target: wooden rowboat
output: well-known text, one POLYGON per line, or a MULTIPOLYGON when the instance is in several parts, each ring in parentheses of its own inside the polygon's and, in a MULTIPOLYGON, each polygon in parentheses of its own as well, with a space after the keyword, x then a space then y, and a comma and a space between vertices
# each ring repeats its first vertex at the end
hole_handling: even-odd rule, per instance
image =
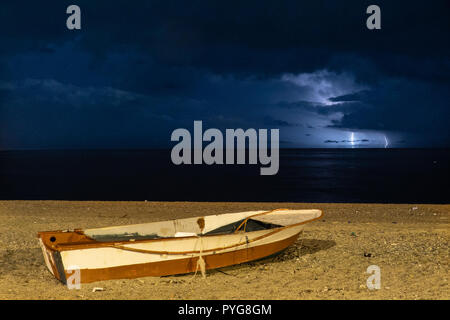
POLYGON ((281 251, 296 241, 297 237, 303 231, 304 224, 321 218, 322 214, 321 210, 300 210, 279 209, 268 211, 254 211, 224 214, 149 223, 93 229, 39 232, 38 236, 47 267, 56 278, 65 283, 74 270, 79 270, 79 282, 84 283, 112 279, 170 275, 196 272, 199 268, 210 269, 228 266, 266 257, 281 251))

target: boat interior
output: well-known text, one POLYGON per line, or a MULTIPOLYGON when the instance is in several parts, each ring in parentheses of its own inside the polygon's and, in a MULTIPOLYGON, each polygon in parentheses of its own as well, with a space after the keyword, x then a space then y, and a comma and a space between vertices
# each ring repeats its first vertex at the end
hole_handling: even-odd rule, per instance
POLYGON ((130 225, 101 228, 78 230, 74 232, 67 231, 53 232, 44 232, 40 233, 40 237, 46 239, 55 244, 90 242, 94 241, 99 242, 132 241, 146 240, 166 238, 221 235, 229 234, 239 232, 249 232, 279 228, 290 225, 310 221, 318 218, 322 215, 320 210, 295 210, 279 209, 270 211, 254 211, 197 217, 130 225))

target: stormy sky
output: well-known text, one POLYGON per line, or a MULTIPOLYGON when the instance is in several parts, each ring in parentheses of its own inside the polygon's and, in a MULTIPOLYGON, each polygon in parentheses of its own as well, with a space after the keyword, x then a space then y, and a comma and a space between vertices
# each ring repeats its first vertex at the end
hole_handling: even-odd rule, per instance
POLYGON ((450 147, 449 115, 450 88, 449 1, 252 1, 121 1, 17 1, 5 0, 0 8, 0 149, 57 148, 146 148, 171 146, 170 133, 177 128, 192 129, 194 120, 203 120, 203 128, 279 128, 281 147, 450 147), (366 7, 375 3, 381 7, 381 30, 367 30, 366 7), (81 30, 68 30, 66 9, 71 3, 81 7, 81 30))

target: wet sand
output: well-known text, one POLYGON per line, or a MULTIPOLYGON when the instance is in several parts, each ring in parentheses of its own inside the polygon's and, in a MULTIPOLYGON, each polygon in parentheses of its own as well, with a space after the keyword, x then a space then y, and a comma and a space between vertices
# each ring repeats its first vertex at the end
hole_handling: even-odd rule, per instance
POLYGON ((374 204, 315 204, 293 203, 204 203, 182 202, 87 202, 65 201, 0 201, 0 299, 449 299, 449 261, 450 205, 374 204), (276 208, 317 208, 323 210, 325 216, 320 220, 307 224, 304 231, 295 244, 277 256, 240 265, 207 271, 207 277, 188 275, 105 281, 82 285, 81 290, 70 290, 58 281, 47 271, 36 237, 38 231, 109 226, 148 222, 203 215, 252 210, 268 210, 276 208), (367 269, 371 265, 378 265, 381 271, 381 290, 370 290, 366 287, 367 269), (103 291, 92 292, 93 287, 102 287, 103 291))

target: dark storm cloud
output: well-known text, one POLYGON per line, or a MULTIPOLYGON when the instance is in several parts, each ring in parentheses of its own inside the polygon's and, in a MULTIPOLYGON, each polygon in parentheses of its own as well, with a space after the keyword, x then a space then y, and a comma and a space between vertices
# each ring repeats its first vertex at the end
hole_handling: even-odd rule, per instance
POLYGON ((82 88, 68 84, 64 84, 53 80, 41 80, 29 79, 22 82, 13 83, 3 89, 7 94, 7 102, 1 107, 1 125, 0 144, 5 148, 46 148, 101 147, 105 148, 120 147, 154 146, 158 144, 158 140, 170 133, 166 128, 171 119, 157 112, 154 102, 145 97, 131 93, 106 87, 102 88, 82 88))
POLYGON ((329 98, 330 101, 335 102, 351 102, 365 100, 370 99, 370 96, 374 97, 373 93, 367 90, 362 90, 364 91, 360 91, 353 93, 344 95, 336 97, 333 97, 329 98))
MULTIPOLYGON (((346 113, 347 112, 351 113, 353 111, 358 108, 362 108, 362 103, 358 100, 358 104, 352 103, 342 103, 330 105, 318 102, 301 101, 297 101, 291 103, 281 102, 276 105, 278 107, 293 110, 301 110, 320 115, 327 115, 334 114, 340 112, 346 113)), ((311 125, 309 128, 313 128, 311 125)))
POLYGON ((268 126, 269 127, 297 127, 300 125, 283 120, 277 119, 275 119, 269 116, 266 116, 264 119, 264 125, 268 126))
POLYGON ((308 138, 319 146, 326 139, 339 141, 347 137, 346 130, 394 131, 405 134, 409 141, 415 140, 410 135, 419 135, 426 142, 437 137, 445 144, 450 143, 447 127, 450 73, 448 33, 449 26, 447 1, 435 1, 425 4, 418 1, 403 2, 381 1, 377 3, 382 9, 382 30, 370 31, 365 27, 367 1, 264 1, 94 1, 44 1, 35 2, 3 1, 0 13, 0 102, 1 128, 0 147, 55 145, 124 145, 128 143, 149 145, 166 144, 171 128, 191 125, 193 120, 204 120, 208 125, 220 128, 276 126, 282 128, 281 135, 285 142, 308 138), (82 9, 82 30, 70 32, 65 26, 67 5, 76 3, 82 9), (314 141, 305 131, 309 128, 315 128, 314 141))
POLYGON ((370 32, 365 27, 365 11, 370 1, 347 1, 345 5, 334 1, 255 1, 190 1, 188 5, 183 1, 119 1, 75 1, 82 9, 83 20, 82 30, 77 33, 65 30, 65 9, 72 1, 43 1, 27 3, 26 8, 18 1, 2 3, 1 35, 7 51, 15 53, 19 50, 47 50, 49 44, 59 44, 82 35, 81 47, 102 57, 112 51, 132 47, 153 57, 159 63, 171 65, 187 65, 210 69, 217 72, 264 74, 288 72, 311 72, 330 62, 330 68, 341 69, 355 63, 355 58, 345 59, 347 55, 368 57, 370 61, 380 62, 387 71, 411 73, 413 69, 421 73, 433 66, 431 71, 441 70, 442 61, 429 61, 426 69, 418 67, 415 59, 425 56, 449 57, 449 45, 444 45, 449 25, 445 14, 435 14, 448 11, 448 2, 436 1, 427 5, 417 1, 401 2, 381 1, 377 3, 383 10, 383 29, 378 32, 370 32))
POLYGON ((340 108, 346 109, 342 119, 333 121, 333 127, 352 129, 366 129, 377 130, 400 131, 409 133, 427 135, 438 140, 447 140, 450 135, 448 128, 448 120, 450 116, 449 102, 450 98, 449 84, 431 83, 404 79, 392 79, 386 81, 381 85, 369 91, 362 91, 357 93, 334 98, 329 100, 342 103, 340 108))

